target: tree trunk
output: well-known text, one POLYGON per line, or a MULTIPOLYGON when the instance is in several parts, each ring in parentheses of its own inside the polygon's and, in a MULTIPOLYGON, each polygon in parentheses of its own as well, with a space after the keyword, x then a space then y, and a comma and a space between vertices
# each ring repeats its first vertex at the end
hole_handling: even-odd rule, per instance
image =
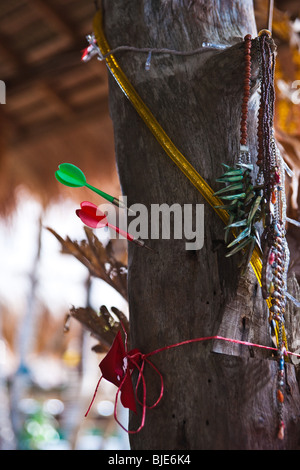
MULTIPOLYGON (((128 280, 131 344, 145 353, 178 342, 199 337, 219 335, 271 346, 267 307, 255 276, 250 268, 244 276, 240 275, 238 265, 240 258, 225 258, 224 223, 164 152, 111 76, 110 78, 110 109, 114 126, 116 158, 123 194, 128 197, 128 205, 139 202, 150 208, 151 204, 204 204, 204 246, 199 250, 186 250, 185 240, 152 240, 148 242, 156 254, 129 244, 128 280)), ((257 36, 252 1, 248 0, 191 0, 103 0, 105 34, 112 49, 123 44, 138 47, 166 48, 187 51, 199 48, 203 41, 233 46, 225 50, 209 50, 192 56, 179 56, 168 54, 153 54, 150 71, 145 71, 146 54, 124 51, 116 54, 116 58, 133 85, 171 139, 212 188, 218 189, 214 179, 222 173, 221 163, 234 164, 237 160, 239 148, 239 128, 243 80, 243 37, 247 34, 257 36)), ((164 377, 164 394, 159 406, 147 411, 145 428, 130 437, 132 449, 299 449, 300 411, 299 391, 293 363, 287 365, 287 395, 284 408, 287 435, 283 441, 277 439, 278 421, 276 399, 277 362, 265 350, 210 341, 186 345, 157 354, 150 359, 164 377)), ((257 99, 255 91, 257 69, 254 65, 252 78, 253 94, 249 111, 250 147, 254 150, 256 125, 255 114, 257 99)), ((159 379, 146 366, 147 400, 150 405, 159 393, 159 379)), ((140 414, 130 418, 131 429, 137 429, 141 418, 140 414)), ((253 162, 257 158, 252 150, 253 162)), ((253 61, 257 63, 254 52, 253 61)))

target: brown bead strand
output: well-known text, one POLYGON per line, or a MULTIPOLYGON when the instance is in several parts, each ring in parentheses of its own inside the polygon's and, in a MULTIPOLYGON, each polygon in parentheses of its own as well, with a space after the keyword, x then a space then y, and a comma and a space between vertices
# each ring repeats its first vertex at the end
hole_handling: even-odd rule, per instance
POLYGON ((261 104, 259 108, 258 115, 258 126, 257 130, 258 144, 258 149, 257 160, 256 164, 260 167, 262 166, 263 160, 263 118, 264 110, 262 104, 261 104))
POLYGON ((271 281, 269 285, 267 279, 262 280, 263 292, 268 296, 271 303, 269 321, 277 323, 278 370, 277 385, 278 418, 279 422, 278 438, 283 440, 284 436, 283 406, 284 400, 284 368, 285 362, 284 353, 286 346, 283 335, 283 329, 286 297, 285 293, 286 287, 285 272, 287 259, 284 224, 279 217, 279 205, 276 211, 271 212, 271 205, 279 204, 274 195, 274 188, 276 184, 276 161, 275 148, 272 139, 275 94, 274 85, 274 78, 275 56, 270 44, 271 33, 263 29, 259 34, 257 46, 259 54, 260 76, 260 105, 258 115, 258 127, 257 131, 258 141, 258 149, 257 164, 262 172, 264 184, 263 195, 265 203, 265 246, 269 248, 264 251, 262 273, 266 273, 268 268, 271 281), (275 258, 273 264, 267 257, 271 249, 275 258))
POLYGON ((245 65, 244 76, 243 91, 242 112, 240 128, 240 136, 241 134, 240 143, 242 145, 247 145, 247 127, 248 109, 248 105, 250 94, 251 65, 251 35, 249 34, 244 37, 245 45, 245 65))

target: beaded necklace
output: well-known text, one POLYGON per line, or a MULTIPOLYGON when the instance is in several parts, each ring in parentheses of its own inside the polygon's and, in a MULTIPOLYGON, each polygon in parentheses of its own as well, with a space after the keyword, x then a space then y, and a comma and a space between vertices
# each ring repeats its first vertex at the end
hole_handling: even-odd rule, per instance
POLYGON ((270 303, 269 316, 270 330, 275 333, 277 338, 278 360, 277 400, 278 404, 279 424, 278 438, 283 439, 284 435, 283 408, 284 397, 283 393, 286 340, 284 332, 284 317, 286 298, 286 284, 289 261, 289 252, 285 236, 286 208, 284 185, 284 164, 274 137, 273 123, 275 96, 274 85, 275 54, 272 46, 271 33, 267 30, 262 30, 253 42, 257 50, 259 63, 260 99, 258 114, 257 141, 257 159, 258 173, 254 184, 250 175, 254 167, 250 163, 250 156, 247 141, 248 135, 247 131, 248 103, 250 95, 251 77, 251 54, 252 40, 250 35, 245 36, 244 41, 245 46, 244 53, 245 61, 243 95, 241 110, 240 133, 240 153, 236 167, 226 167, 226 173, 216 181, 226 183, 226 187, 215 193, 222 199, 231 200, 229 206, 221 206, 229 212, 230 218, 226 230, 238 227, 247 226, 228 246, 232 250, 225 256, 230 256, 242 250, 244 251, 244 268, 248 265, 255 243, 258 243, 262 252, 262 295, 270 303), (263 232, 260 237, 256 225, 259 221, 263 223, 263 232))
POLYGON ((270 298, 271 304, 269 319, 270 325, 278 324, 278 357, 279 367, 278 374, 277 397, 279 412, 279 428, 278 437, 283 439, 284 435, 283 408, 284 397, 283 393, 284 379, 284 369, 286 345, 283 339, 283 330, 286 299, 286 283, 289 260, 289 252, 285 235, 286 207, 284 185, 284 170, 281 156, 275 142, 273 127, 274 104, 275 100, 274 81, 275 55, 271 50, 270 41, 271 33, 264 29, 258 37, 257 46, 260 53, 260 82, 261 92, 258 119, 258 156, 257 163, 264 182, 264 196, 263 200, 264 208, 264 231, 262 235, 263 258, 262 279, 262 291, 264 298, 270 298))

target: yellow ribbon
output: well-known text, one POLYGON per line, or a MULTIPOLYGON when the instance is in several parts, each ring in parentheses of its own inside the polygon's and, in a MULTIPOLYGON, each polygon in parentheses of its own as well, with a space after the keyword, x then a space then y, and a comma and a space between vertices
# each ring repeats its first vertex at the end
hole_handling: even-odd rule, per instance
MULTIPOLYGON (((101 53, 105 58, 106 64, 118 84, 125 95, 129 100, 167 154, 183 173, 191 182, 216 212, 226 225, 229 219, 228 213, 224 210, 215 207, 223 204, 221 200, 214 195, 214 191, 200 175, 173 143, 134 88, 121 68, 113 55, 109 54, 111 49, 106 39, 102 25, 102 13, 99 9, 94 17, 93 26, 96 40, 101 53)), ((250 263, 261 287, 262 260, 259 248, 255 246, 250 263)), ((270 299, 266 300, 269 309, 271 306, 270 299)))

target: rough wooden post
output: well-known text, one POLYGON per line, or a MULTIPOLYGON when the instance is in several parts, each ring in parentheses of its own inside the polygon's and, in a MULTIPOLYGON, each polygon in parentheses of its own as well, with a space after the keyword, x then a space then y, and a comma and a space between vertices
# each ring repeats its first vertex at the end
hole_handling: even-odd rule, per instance
MULTIPOLYGON (((110 76, 110 109, 114 126, 116 158, 123 193, 128 197, 128 204, 143 203, 149 208, 151 204, 205 204, 204 247, 197 251, 186 251, 185 240, 151 240, 151 246, 158 252, 154 254, 130 245, 128 283, 131 332, 131 345, 145 352, 188 339, 219 334, 271 346, 267 317, 268 312, 256 279, 251 269, 241 278, 238 269, 238 259, 225 258, 224 225, 191 184, 166 155, 114 81, 110 76)), ((216 187, 215 178, 222 173, 221 162, 231 164, 237 161, 239 142, 239 125, 242 94, 243 48, 240 42, 247 33, 257 36, 252 1, 182 0, 103 0, 105 32, 111 48, 122 45, 173 49, 186 51, 199 48, 203 41, 233 45, 225 51, 207 51, 194 56, 153 55, 150 71, 145 71, 146 54, 123 52, 115 55, 126 74, 174 143, 212 187, 216 187)), ((158 354, 151 359, 164 377, 164 396, 158 407, 147 412, 145 428, 139 433, 131 436, 131 449, 299 449, 299 430, 300 396, 293 363, 287 367, 288 386, 285 406, 286 436, 284 442, 277 439, 277 411, 275 391, 277 363, 264 351, 243 346, 207 342, 188 345, 158 354)), ((151 371, 146 370, 148 404, 156 400, 160 382, 151 371)), ((256 97, 254 93, 250 108, 250 144, 255 162, 254 142, 256 97)), ((130 425, 132 429, 138 427, 141 418, 131 415, 130 425)), ((254 66, 253 79, 253 93, 256 85, 254 66)))

